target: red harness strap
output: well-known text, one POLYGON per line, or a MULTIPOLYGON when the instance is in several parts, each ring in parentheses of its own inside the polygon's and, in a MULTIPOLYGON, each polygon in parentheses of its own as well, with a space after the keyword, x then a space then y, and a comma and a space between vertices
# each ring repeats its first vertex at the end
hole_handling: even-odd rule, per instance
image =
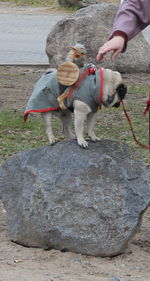
POLYGON ((71 98, 71 96, 74 90, 78 87, 79 87, 80 84, 87 75, 89 75, 89 70, 88 69, 84 71, 86 72, 82 73, 84 74, 80 73, 80 75, 79 79, 72 87, 71 86, 69 91, 67 97, 67 98, 71 98))
MULTIPOLYGON (((91 75, 95 74, 95 70, 92 68, 86 70, 85 71, 83 74, 80 74, 80 78, 79 79, 70 89, 68 93, 67 98, 70 98, 74 90, 79 87, 79 86, 83 80, 87 75, 91 75)), ((103 92, 104 82, 103 76, 103 72, 102 68, 99 69, 100 81, 100 91, 99 102, 100 100, 99 105, 99 109, 101 109, 102 105, 103 92)))
POLYGON ((124 106, 123 99, 121 102, 123 109, 125 115, 128 121, 130 128, 132 132, 133 137, 136 143, 141 147, 145 149, 150 150, 150 146, 148 145, 142 144, 144 143, 139 142, 135 135, 131 122, 129 115, 128 115, 124 106))
POLYGON ((100 92, 99 101, 100 99, 99 109, 101 110, 102 105, 103 93, 104 81, 103 77, 103 73, 102 66, 99 70, 100 80, 100 92))

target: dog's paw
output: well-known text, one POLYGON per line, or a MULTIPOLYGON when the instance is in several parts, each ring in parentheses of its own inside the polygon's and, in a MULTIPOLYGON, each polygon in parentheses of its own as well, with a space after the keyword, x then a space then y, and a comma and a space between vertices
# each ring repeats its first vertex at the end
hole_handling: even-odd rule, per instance
POLYGON ((78 139, 78 145, 83 148, 87 148, 88 146, 88 142, 84 140, 80 141, 78 139))
POLYGON ((100 141, 101 139, 99 137, 95 136, 94 137, 92 136, 93 137, 89 136, 90 138, 93 142, 100 141))
POLYGON ((54 145, 58 140, 58 139, 54 137, 49 139, 49 143, 50 145, 54 145))

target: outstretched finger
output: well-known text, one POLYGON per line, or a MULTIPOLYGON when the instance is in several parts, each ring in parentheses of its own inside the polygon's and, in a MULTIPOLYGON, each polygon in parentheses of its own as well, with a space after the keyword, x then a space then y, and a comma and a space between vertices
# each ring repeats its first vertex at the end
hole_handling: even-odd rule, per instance
POLYGON ((104 47, 100 48, 100 49, 97 56, 97 60, 102 60, 104 56, 109 50, 109 48, 107 47, 104 47))
POLYGON ((100 52, 99 52, 96 58, 97 60, 98 61, 104 60, 103 59, 104 55, 100 52))
POLYGON ((120 48, 118 51, 118 49, 114 51, 111 56, 111 60, 114 61, 118 56, 121 52, 120 48))

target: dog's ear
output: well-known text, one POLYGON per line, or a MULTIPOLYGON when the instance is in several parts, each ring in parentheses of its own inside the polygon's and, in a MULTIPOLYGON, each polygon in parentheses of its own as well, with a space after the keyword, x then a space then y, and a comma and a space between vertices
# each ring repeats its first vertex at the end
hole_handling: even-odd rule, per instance
POLYGON ((123 100, 125 97, 127 92, 127 88, 123 83, 119 85, 116 89, 117 92, 120 99, 123 100))

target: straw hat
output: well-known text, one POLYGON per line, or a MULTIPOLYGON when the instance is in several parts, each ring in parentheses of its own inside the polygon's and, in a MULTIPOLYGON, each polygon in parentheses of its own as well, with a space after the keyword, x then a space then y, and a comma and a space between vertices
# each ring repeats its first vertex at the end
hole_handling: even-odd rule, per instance
POLYGON ((67 86, 71 86, 72 85, 78 80, 80 71, 77 65, 69 61, 67 61, 63 63, 58 67, 57 72, 57 78, 59 82, 63 85, 67 86))

